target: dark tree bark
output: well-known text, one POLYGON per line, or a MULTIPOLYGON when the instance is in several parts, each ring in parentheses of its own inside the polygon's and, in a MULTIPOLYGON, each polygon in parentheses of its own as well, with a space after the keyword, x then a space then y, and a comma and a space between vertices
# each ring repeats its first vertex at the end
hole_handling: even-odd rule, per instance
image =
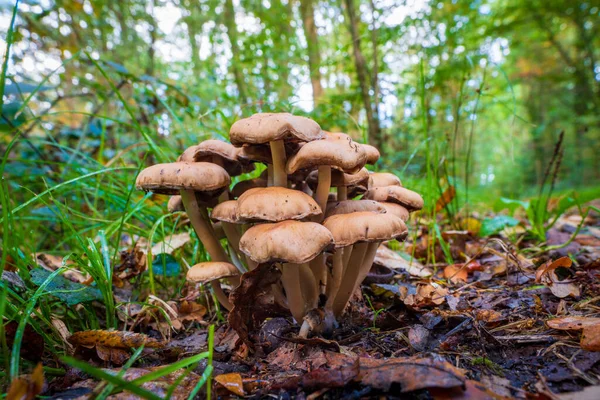
POLYGON ((321 61, 318 42, 318 35, 314 17, 314 5, 313 0, 300 0, 300 10, 303 22, 303 27, 305 36, 307 43, 309 69, 311 82, 313 93, 313 99, 316 107, 323 94, 323 89, 321 83, 321 76, 320 69, 321 61))
POLYGON ((374 110, 373 102, 370 94, 369 73, 365 58, 362 52, 361 47, 360 36, 358 30, 359 21, 357 17, 354 2, 353 0, 344 0, 345 6, 348 17, 348 26, 351 36, 352 41, 355 66, 359 82, 363 104, 366 112, 368 127, 368 134, 369 142, 381 149, 381 134, 377 110, 374 110))

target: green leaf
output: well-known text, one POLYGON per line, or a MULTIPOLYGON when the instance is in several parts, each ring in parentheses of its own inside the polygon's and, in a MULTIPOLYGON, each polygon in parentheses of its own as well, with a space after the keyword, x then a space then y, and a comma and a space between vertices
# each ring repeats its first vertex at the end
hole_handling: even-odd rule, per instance
POLYGON ((506 227, 510 227, 515 226, 519 224, 519 220, 509 216, 500 215, 493 218, 484 219, 482 222, 480 232, 480 236, 484 237, 489 236, 495 234, 499 232, 506 227))
MULTIPOLYGON (((102 300, 102 295, 99 289, 93 287, 70 281, 62 276, 57 276, 46 288, 49 293, 63 301, 70 306, 81 303, 88 302, 95 300, 102 300)), ((45 269, 37 267, 31 271, 31 279, 34 284, 40 285, 47 280, 51 273, 45 269)))
POLYGON ((159 275, 170 277, 178 276, 180 274, 181 268, 179 264, 175 258, 171 255, 166 253, 161 253, 156 256, 152 264, 152 269, 154 274, 159 275))

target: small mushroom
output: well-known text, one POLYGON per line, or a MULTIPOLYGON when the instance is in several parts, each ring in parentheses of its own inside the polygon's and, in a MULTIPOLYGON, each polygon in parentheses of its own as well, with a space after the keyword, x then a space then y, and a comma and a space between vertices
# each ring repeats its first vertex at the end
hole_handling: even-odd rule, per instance
POLYGON ((390 186, 402 186, 401 180, 395 175, 391 173, 383 172, 375 173, 371 173, 369 177, 368 187, 369 189, 377 187, 390 186))
POLYGON ((185 211, 182 200, 180 195, 175 195, 170 197, 167 206, 169 212, 172 213, 176 212, 185 211))
POLYGON ((380 205, 385 208, 386 212, 392 215, 394 215, 398 217, 404 221, 405 222, 408 220, 409 216, 409 211, 403 206, 395 203, 389 202, 379 202, 380 205))
POLYGON ((379 213, 385 213, 386 209, 381 203, 371 200, 343 200, 345 201, 328 202, 325 218, 335 215, 340 214, 347 214, 355 212, 368 211, 379 213))
POLYGON ((362 144, 363 149, 364 149, 367 156, 367 164, 371 165, 375 165, 377 161, 378 161, 380 157, 380 153, 378 149, 375 147, 371 145, 367 144, 362 144))
POLYGON ((285 169, 286 159, 285 142, 290 141, 294 142, 303 141, 307 142, 325 138, 318 123, 308 118, 297 116, 287 113, 260 113, 237 121, 231 126, 230 135, 231 143, 236 146, 241 146, 245 144, 264 144, 268 143, 270 147, 273 167, 273 182, 275 186, 287 187, 287 177, 285 169))
POLYGON ((399 204, 404 207, 410 212, 419 210, 423 208, 424 204, 422 197, 417 193, 415 192, 400 186, 383 186, 381 187, 375 187, 368 190, 364 197, 367 199, 383 202, 391 202, 399 204))
POLYGON ((240 161, 238 157, 240 150, 229 143, 220 140, 210 139, 202 142, 194 147, 193 160, 196 162, 212 162, 224 168, 230 176, 237 176, 243 173, 250 172, 255 168, 252 164, 240 161))
POLYGON ((238 198, 237 207, 237 218, 246 221, 262 221, 277 222, 287 220, 300 220, 308 217, 321 215, 322 211, 316 202, 308 195, 300 191, 279 187, 270 187, 266 188, 254 188, 247 191, 238 198))
MULTIPOLYGON (((237 217, 237 200, 228 200, 214 207, 211 213, 211 219, 220 222, 222 226, 228 242, 232 248, 230 252, 232 260, 241 273, 245 271, 239 260, 238 255, 241 254, 239 248, 239 241, 241 236, 240 227, 244 222, 237 217)), ((256 265, 252 263, 250 266, 252 270, 256 265)))
POLYGON ((238 284, 240 273, 235 266, 227 262, 204 262, 195 265, 190 268, 187 273, 187 280, 196 283, 210 283, 217 299, 227 310, 231 311, 232 305, 223 290, 219 281, 221 278, 232 278, 237 277, 238 284))

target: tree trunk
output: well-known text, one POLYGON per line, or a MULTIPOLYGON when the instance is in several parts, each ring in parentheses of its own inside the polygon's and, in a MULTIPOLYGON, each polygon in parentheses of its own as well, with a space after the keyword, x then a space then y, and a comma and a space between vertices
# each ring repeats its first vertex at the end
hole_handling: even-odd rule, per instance
POLYGON ((356 72, 357 72, 361 93, 364 108, 365 108, 368 125, 368 136, 369 142, 379 147, 380 133, 379 119, 376 110, 373 109, 373 104, 370 93, 369 76, 368 70, 365 59, 362 53, 360 43, 360 37, 358 31, 358 21, 353 0, 344 0, 348 17, 348 27, 351 35, 356 72))
POLYGON ((300 10, 303 21, 303 27, 305 36, 307 43, 309 69, 311 82, 313 93, 313 98, 315 109, 318 105, 323 93, 323 89, 321 83, 321 77, 320 68, 321 62, 318 41, 318 35, 314 17, 314 5, 313 0, 300 0, 300 10))
POLYGON ((225 0, 224 9, 224 23, 227 35, 231 45, 232 57, 232 64, 231 69, 234 75, 234 79, 237 87, 239 96, 242 103, 247 103, 248 100, 246 92, 246 86, 239 56, 241 52, 238 43, 238 34, 235 19, 235 11, 232 0, 225 0))
POLYGON ((181 3, 190 14, 184 19, 187 28, 188 36, 191 52, 191 59, 193 66, 194 77, 198 79, 201 72, 201 62, 199 54, 200 52, 200 47, 197 40, 197 35, 201 33, 202 31, 203 22, 201 16, 201 12, 196 1, 192 0, 193 1, 185 1, 181 3))

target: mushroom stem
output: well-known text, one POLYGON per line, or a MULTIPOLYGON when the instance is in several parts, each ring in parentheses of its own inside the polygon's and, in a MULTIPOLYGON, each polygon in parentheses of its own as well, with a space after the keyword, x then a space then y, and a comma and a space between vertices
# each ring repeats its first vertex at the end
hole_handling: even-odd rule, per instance
POLYGON ((273 185, 273 177, 274 173, 273 164, 267 164, 267 187, 272 187, 273 185))
POLYGON ((368 274, 372 266, 378 248, 381 242, 378 241, 376 242, 369 243, 361 266, 357 280, 354 287, 353 292, 355 291, 357 287, 361 284, 368 274))
MULTIPOLYGON (((328 279, 327 291, 326 293, 327 299, 325 307, 327 309, 331 309, 335 298, 338 292, 341 282, 344 268, 343 261, 342 249, 340 247, 333 255, 333 265, 331 278, 332 278, 330 283, 328 279)), ((345 248, 349 253, 350 249, 345 248)))
POLYGON ((239 254, 240 252, 239 247, 239 243, 241 236, 235 224, 229 222, 221 221, 223 228, 225 234, 229 243, 234 250, 239 254))
POLYGON ((246 269, 243 264, 238 255, 238 254, 230 243, 228 247, 230 256, 233 264, 240 272, 242 274, 246 272, 246 269))
POLYGON ((326 260, 325 254, 321 254, 309 262, 309 265, 312 272, 316 281, 316 283, 319 289, 319 293, 324 293, 324 289, 326 288, 327 275, 326 260))
POLYGON ((287 187, 287 176, 285 168, 286 162, 286 155, 284 141, 282 140, 270 141, 271 154, 273 161, 273 167, 274 171, 273 176, 273 186, 287 187))
POLYGON ((347 187, 345 186, 340 186, 338 187, 337 188, 337 201, 340 201, 347 200, 347 187))
POLYGON ((312 272, 307 263, 300 264, 299 274, 300 276, 300 284, 302 288, 302 293, 304 300, 304 312, 305 314, 317 306, 319 294, 317 283, 315 277, 312 272))
POLYGON ((336 316, 339 316, 343 311, 353 292, 356 280, 357 280, 364 257, 368 247, 368 243, 358 243, 354 245, 349 263, 343 277, 337 294, 333 303, 333 311, 336 316))
POLYGON ((181 190, 182 201, 187 214, 194 229, 200 240, 213 261, 220 261, 229 262, 229 259, 225 251, 215 236, 212 226, 202 215, 202 209, 206 214, 206 208, 198 206, 194 191, 190 190, 181 190))
POLYGON ((331 166, 323 165, 318 167, 318 183, 315 195, 315 199, 319 206, 320 206, 324 216, 327 204, 330 189, 331 181, 331 166))
POLYGON ((304 320, 301 326, 301 328, 298 335, 301 339, 302 338, 306 339, 311 330, 310 325, 308 321, 304 320))
POLYGON ((246 263, 248 267, 249 270, 254 270, 258 265, 258 263, 257 263, 250 258, 249 256, 245 255, 246 263))
POLYGON ((343 270, 342 275, 344 275, 348 265, 352 252, 353 246, 348 246, 344 248, 343 249, 343 255, 342 262, 343 260, 342 266, 343 264, 343 270))
POLYGON ((220 282, 218 280, 214 280, 210 282, 212 287, 215 295, 220 304, 224 307, 230 312, 233 307, 231 303, 230 303, 228 298, 227 296, 222 289, 220 282))
POLYGON ((285 290, 289 308, 294 318, 298 323, 303 320, 304 312, 304 302, 300 285, 299 270, 300 265, 296 264, 287 263, 282 265, 282 275, 281 279, 285 290))

